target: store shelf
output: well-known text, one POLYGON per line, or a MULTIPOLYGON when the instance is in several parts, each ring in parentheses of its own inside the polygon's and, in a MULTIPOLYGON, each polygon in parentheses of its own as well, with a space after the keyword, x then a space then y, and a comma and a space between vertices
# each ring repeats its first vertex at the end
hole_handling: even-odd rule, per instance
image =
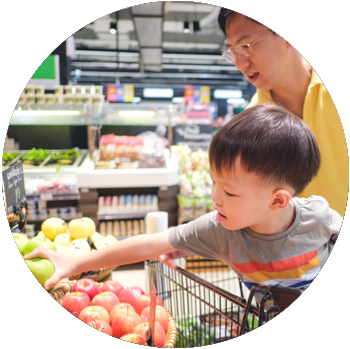
MULTIPOLYGON (((73 215, 59 216, 61 215, 55 216, 55 218, 59 218, 63 220, 68 222, 69 221, 73 219, 83 218, 83 214, 81 212, 77 212, 77 213, 73 215)), ((39 218, 31 219, 27 219, 27 222, 34 222, 32 223, 38 222, 42 222, 47 219, 53 217, 48 216, 45 218, 39 218)))
POLYGON ((95 169, 93 161, 88 158, 87 157, 78 170, 77 175, 77 180, 78 188, 125 188, 148 187, 173 186, 178 184, 178 165, 175 159, 168 160, 166 168, 153 168, 131 169, 95 169))
POLYGON ((29 195, 26 197, 27 201, 34 201, 38 202, 43 201, 52 201, 71 200, 80 200, 80 196, 79 191, 74 191, 76 192, 66 193, 61 193, 57 194, 49 193, 43 193, 35 195, 29 195))
POLYGON ((105 220, 126 219, 132 219, 143 218, 148 214, 146 213, 158 211, 158 209, 154 210, 150 210, 136 211, 120 211, 112 212, 104 211, 106 212, 98 211, 97 215, 99 220, 105 220))

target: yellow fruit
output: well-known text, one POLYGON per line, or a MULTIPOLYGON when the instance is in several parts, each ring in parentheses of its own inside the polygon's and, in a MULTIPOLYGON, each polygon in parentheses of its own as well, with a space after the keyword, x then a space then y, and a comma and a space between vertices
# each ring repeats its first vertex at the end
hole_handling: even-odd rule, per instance
POLYGON ((85 250, 81 248, 73 246, 69 246, 67 249, 68 251, 68 255, 72 257, 80 257, 85 255, 91 252, 86 250, 85 250))
POLYGON ((96 230, 96 226, 94 222, 91 218, 85 217, 77 219, 75 219, 71 220, 68 224, 69 233, 72 239, 76 239, 83 238, 91 237, 96 230))
POLYGON ((99 240, 103 240, 104 238, 102 235, 97 232, 94 232, 92 236, 91 237, 92 241, 94 242, 99 240))
POLYGON ((71 242, 70 235, 65 233, 66 234, 61 234, 57 235, 54 241, 55 244, 58 244, 64 246, 69 246, 69 245, 71 242))
POLYGON ((86 238, 80 238, 82 239, 77 239, 73 240, 70 244, 69 247, 73 247, 78 248, 85 250, 90 251, 90 247, 88 243, 86 238))
POLYGON ((95 244, 94 242, 94 244, 97 250, 99 250, 108 246, 110 245, 106 242, 102 240, 98 240, 98 242, 97 240, 95 244))
POLYGON ((115 243, 118 242, 117 238, 111 235, 107 235, 105 238, 105 241, 110 245, 115 243))
POLYGON ((56 217, 52 217, 47 219, 42 223, 41 230, 45 236, 47 238, 53 241, 56 237, 57 235, 62 234, 67 232, 67 225, 65 221, 61 219, 56 217))
POLYGON ((41 231, 35 236, 38 237, 45 239, 46 238, 45 234, 41 231))
POLYGON ((57 249, 57 253, 58 252, 65 255, 69 255, 68 247, 63 245, 57 244, 55 244, 57 249))

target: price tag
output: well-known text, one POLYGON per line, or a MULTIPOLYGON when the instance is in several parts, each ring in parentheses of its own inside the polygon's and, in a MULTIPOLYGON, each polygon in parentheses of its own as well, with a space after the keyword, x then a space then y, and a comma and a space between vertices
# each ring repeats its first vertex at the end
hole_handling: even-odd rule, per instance
POLYGON ((53 198, 53 194, 51 193, 41 193, 40 196, 40 200, 46 201, 48 200, 52 200, 53 198))
POLYGON ((6 201, 7 207, 7 214, 15 212, 15 208, 18 203, 25 200, 25 191, 23 169, 22 162, 20 161, 2 172, 3 178, 3 187, 5 194, 6 201))

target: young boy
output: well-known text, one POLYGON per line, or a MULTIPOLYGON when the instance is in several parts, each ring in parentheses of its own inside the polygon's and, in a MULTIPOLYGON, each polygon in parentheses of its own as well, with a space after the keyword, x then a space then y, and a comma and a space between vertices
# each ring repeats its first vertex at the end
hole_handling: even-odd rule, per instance
POLYGON ((81 272, 143 261, 178 251, 224 261, 233 269, 249 289, 255 284, 267 285, 272 284, 294 287, 307 287, 314 279, 326 261, 341 227, 342 218, 337 212, 330 208, 326 200, 317 196, 301 199, 296 197, 316 175, 320 166, 320 153, 314 136, 302 120, 289 114, 279 107, 271 105, 259 105, 243 111, 217 132, 212 141, 209 152, 210 172, 213 180, 212 197, 216 211, 207 214, 191 222, 157 234, 135 236, 80 258, 71 258, 41 246, 24 258, 31 258, 38 256, 50 259, 55 267, 55 275, 44 284, 46 289, 51 288, 61 279, 81 272))

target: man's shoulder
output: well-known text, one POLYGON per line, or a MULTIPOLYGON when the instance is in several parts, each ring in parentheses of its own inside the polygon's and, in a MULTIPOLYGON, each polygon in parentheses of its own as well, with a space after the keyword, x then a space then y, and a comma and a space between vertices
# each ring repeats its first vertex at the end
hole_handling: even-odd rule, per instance
POLYGON ((271 100, 271 96, 269 91, 263 91, 257 90, 255 94, 254 94, 246 108, 247 109, 254 106, 267 103, 272 103, 271 100))

